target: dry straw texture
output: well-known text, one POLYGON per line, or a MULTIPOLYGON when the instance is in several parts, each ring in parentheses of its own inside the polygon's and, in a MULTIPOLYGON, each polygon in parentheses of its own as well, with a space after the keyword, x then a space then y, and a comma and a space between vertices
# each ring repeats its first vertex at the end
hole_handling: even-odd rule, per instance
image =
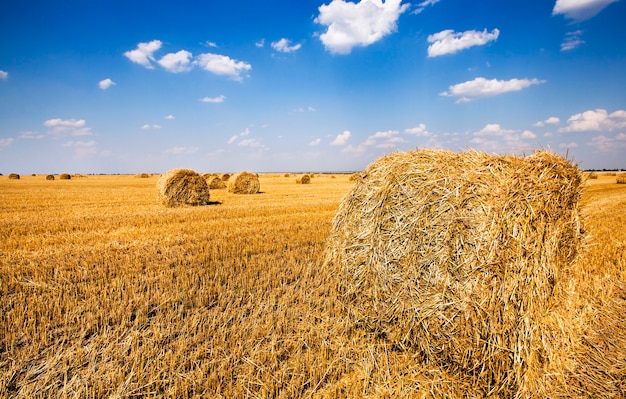
POLYGON ((260 190, 260 183, 257 175, 246 171, 243 171, 236 174, 231 177, 228 183, 228 191, 232 193, 239 194, 257 194, 260 190))
POLYGON ((9 179, 20 179, 20 175, 16 173, 10 173, 8 176, 9 179))
POLYGON ((54 175, 50 174, 49 173, 46 177, 46 180, 55 180, 55 179, 54 175))
POLYGON ((195 171, 188 169, 173 169, 162 175, 157 182, 157 187, 159 195, 159 201, 163 204, 169 207, 206 205, 209 203, 210 194, 208 185, 203 177, 195 171))
POLYGON ((221 179, 226 182, 227 180, 228 182, 231 177, 231 175, 227 173, 225 173, 221 175, 221 179))
POLYGON ((307 174, 304 175, 296 179, 296 183, 299 184, 310 184, 311 180, 311 177, 307 174))
POLYGON ((207 178, 207 182, 211 190, 216 189, 225 189, 227 186, 226 182, 225 182, 218 176, 210 176, 207 178))
POLYGON ((555 300, 555 284, 561 280, 576 257, 582 242, 578 203, 582 189, 582 172, 562 157, 541 150, 528 157, 494 156, 474 151, 458 153, 446 151, 421 150, 387 155, 374 162, 363 172, 341 204, 335 216, 326 254, 326 264, 339 273, 340 290, 349 315, 355 322, 398 346, 414 351, 419 362, 442 368, 490 394, 506 397, 529 396, 552 367, 562 367, 555 354, 562 341, 570 339, 567 333, 552 334, 553 329, 544 322, 555 300))

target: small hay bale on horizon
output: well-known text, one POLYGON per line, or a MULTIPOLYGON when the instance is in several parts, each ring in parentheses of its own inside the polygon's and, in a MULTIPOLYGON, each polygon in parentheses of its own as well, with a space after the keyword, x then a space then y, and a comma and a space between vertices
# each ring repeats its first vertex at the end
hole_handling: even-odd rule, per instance
POLYGON ((246 171, 241 172, 237 173, 231 177, 228 183, 228 191, 235 194, 255 194, 259 193, 260 189, 260 183, 257 175, 246 171))
POLYGON ((225 189, 227 188, 227 184, 220 177, 216 175, 217 176, 210 176, 206 179, 210 190, 217 189, 225 189))
POLYGON ((616 178, 616 183, 619 184, 626 184, 626 175, 625 175, 621 174, 623 175, 618 175, 616 178))
POLYGON ((297 178, 296 181, 297 184, 310 184, 311 180, 311 178, 308 174, 304 174, 303 176, 297 178))
POLYGON ((526 157, 496 156, 473 151, 458 153, 449 151, 417 150, 386 155, 373 162, 361 175, 338 207, 326 248, 325 267, 335 273, 338 290, 348 316, 355 324, 401 348, 412 351, 419 362, 448 370, 485 389, 484 396, 497 391, 499 397, 526 397, 536 389, 550 390, 550 371, 561 370, 560 350, 571 337, 566 333, 552 334, 545 317, 556 301, 555 285, 565 280, 570 266, 577 257, 583 241, 578 203, 582 192, 582 174, 577 167, 558 155, 540 151, 526 157))
POLYGON ((17 180, 20 179, 20 175, 16 173, 10 173, 8 176, 9 179, 13 179, 17 180))
POLYGON ((142 173, 134 175, 135 178, 148 178, 151 176, 147 173, 142 173))
POLYGON ((158 191, 158 198, 159 202, 168 207, 191 206, 209 205, 210 193, 209 188, 205 179, 198 173, 190 169, 179 168, 181 169, 173 169, 160 176, 156 184, 158 191))
POLYGON ((48 180, 55 180, 55 179, 54 175, 50 174, 46 175, 45 179, 48 180))
POLYGON ((63 173, 59 174, 59 179, 62 180, 69 180, 71 179, 71 175, 67 173, 63 173))
POLYGON ((590 172, 587 176, 588 179, 598 179, 599 177, 599 175, 595 172, 590 172))

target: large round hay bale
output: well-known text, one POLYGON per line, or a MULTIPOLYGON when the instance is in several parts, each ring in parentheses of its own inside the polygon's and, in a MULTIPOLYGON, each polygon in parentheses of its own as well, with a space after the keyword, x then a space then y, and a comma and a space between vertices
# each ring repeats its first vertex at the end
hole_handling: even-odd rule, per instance
POLYGON ((8 176, 9 179, 20 179, 20 175, 16 173, 10 173, 8 176))
POLYGON ((227 185, 219 176, 208 176, 210 177, 206 179, 209 186, 209 189, 213 190, 214 189, 226 189, 227 185))
POLYGON ((223 173, 221 176, 221 179, 226 182, 227 180, 228 182, 231 177, 231 175, 227 173, 223 173))
POLYGON ((541 151, 527 157, 497 156, 473 151, 458 153, 447 151, 417 150, 411 152, 389 154, 372 163, 355 182, 336 213, 327 245, 325 264, 338 273, 339 291, 351 319, 378 336, 385 337, 399 347, 415 351, 416 359, 475 379, 477 384, 504 397, 514 397, 533 388, 527 385, 550 361, 554 343, 542 338, 542 320, 551 311, 556 283, 567 276, 567 270, 578 254, 582 238, 578 203, 582 189, 582 172, 561 156, 541 151))
POLYGON ((228 184, 228 191, 232 193, 239 194, 257 194, 260 190, 260 183, 257 175, 246 171, 242 171, 230 177, 228 184))
POLYGON ((54 175, 50 174, 49 173, 46 177, 46 180, 55 180, 55 179, 54 175))
POLYGON ((205 180, 201 175, 194 171, 189 169, 173 169, 160 176, 157 182, 157 187, 159 195, 159 201, 168 207, 208 205, 210 196, 209 188, 205 180))
POLYGON ((296 181, 297 184, 310 184, 311 180, 311 179, 310 175, 306 174, 305 174, 302 176, 297 178, 296 181))
POLYGON ((69 180, 71 179, 71 175, 67 173, 62 173, 59 175, 59 179, 62 180, 69 180))

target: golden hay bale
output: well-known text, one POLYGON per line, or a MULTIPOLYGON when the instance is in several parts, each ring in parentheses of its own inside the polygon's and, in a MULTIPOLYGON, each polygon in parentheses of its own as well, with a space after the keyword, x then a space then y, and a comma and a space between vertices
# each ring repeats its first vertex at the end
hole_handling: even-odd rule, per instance
POLYGON ((225 173, 221 175, 221 179, 226 182, 227 180, 228 182, 231 177, 231 175, 227 173, 225 173))
POLYGON ((209 188, 205 180, 201 175, 194 171, 189 169, 173 169, 162 175, 157 182, 157 186, 160 202, 169 207, 173 207, 189 205, 192 206, 205 205, 209 204, 210 194, 209 188))
POLYGON ((138 178, 148 178, 151 176, 147 173, 139 173, 141 174, 137 174, 133 177, 138 178))
POLYGON ((71 179, 71 175, 66 173, 62 173, 59 175, 59 179, 62 180, 69 180, 71 179))
POLYGON ((290 177, 290 174, 289 173, 285 173, 284 176, 285 177, 290 177))
POLYGON ((598 179, 599 177, 599 175, 598 174, 594 172, 590 172, 587 177, 589 179, 598 179))
POLYGON ((209 189, 213 190, 214 189, 225 189, 227 186, 226 182, 225 182, 218 176, 210 176, 207 180, 208 186, 209 184, 209 189))
POLYGON ((55 180, 55 179, 54 175, 50 174, 49 173, 46 177, 46 180, 55 180))
POLYGON ((361 177, 361 173, 354 173, 349 177, 349 181, 355 181, 360 179, 361 177))
POLYGON ((8 176, 9 179, 20 179, 20 175, 16 173, 10 173, 8 176))
POLYGON ((304 175, 296 179, 296 183, 299 184, 310 184, 311 180, 311 177, 307 174, 304 175))
POLYGON ((418 150, 410 152, 389 154, 372 163, 343 200, 335 216, 326 251, 325 265, 338 272, 339 289, 350 317, 360 325, 391 341, 395 345, 414 350, 419 361, 471 377, 479 385, 508 398, 531 388, 524 385, 545 367, 553 352, 550 340, 542 339, 542 318, 550 310, 556 282, 564 278, 582 243, 578 202, 582 192, 582 172, 562 157, 541 150, 526 158, 490 155, 474 151, 456 153, 448 151, 418 150))
POLYGON ((232 193, 239 194, 257 194, 260 190, 260 185, 259 180, 257 175, 246 171, 242 171, 232 176, 229 181, 228 186, 228 191, 232 193))
POLYGON ((618 175, 616 178, 616 183, 619 184, 626 184, 626 175, 618 175))

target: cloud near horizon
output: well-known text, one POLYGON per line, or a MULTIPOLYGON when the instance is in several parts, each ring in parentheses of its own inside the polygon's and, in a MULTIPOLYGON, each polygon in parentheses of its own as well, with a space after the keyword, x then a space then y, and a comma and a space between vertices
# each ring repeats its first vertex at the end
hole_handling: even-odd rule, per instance
POLYGON ((580 113, 572 115, 567 121, 567 126, 560 128, 558 131, 562 133, 583 132, 602 131, 613 131, 622 129, 626 129, 626 110, 618 110, 610 114, 604 109, 597 109, 595 110, 590 110, 580 113))
POLYGON ((449 54, 453 54, 457 52, 474 46, 485 45, 491 41, 495 41, 499 36, 500 31, 496 28, 490 33, 485 29, 481 32, 473 30, 462 32, 455 32, 452 30, 445 30, 428 36, 427 41, 432 44, 428 48, 428 57, 434 57, 449 54))
POLYGON ((478 98, 494 96, 514 91, 519 91, 533 85, 546 83, 546 80, 540 80, 535 78, 531 79, 520 79, 500 80, 494 79, 488 80, 482 77, 478 77, 473 80, 449 86, 449 91, 441 92, 440 96, 460 97, 455 103, 462 103, 471 101, 478 98))
POLYGON ((349 54, 355 46, 365 47, 374 43, 386 36, 396 31, 399 16, 409 8, 411 4, 401 4, 402 0, 362 0, 357 3, 347 2, 343 0, 333 0, 328 4, 323 4, 318 8, 319 14, 313 21, 328 28, 319 37, 326 49, 332 54, 349 54))

